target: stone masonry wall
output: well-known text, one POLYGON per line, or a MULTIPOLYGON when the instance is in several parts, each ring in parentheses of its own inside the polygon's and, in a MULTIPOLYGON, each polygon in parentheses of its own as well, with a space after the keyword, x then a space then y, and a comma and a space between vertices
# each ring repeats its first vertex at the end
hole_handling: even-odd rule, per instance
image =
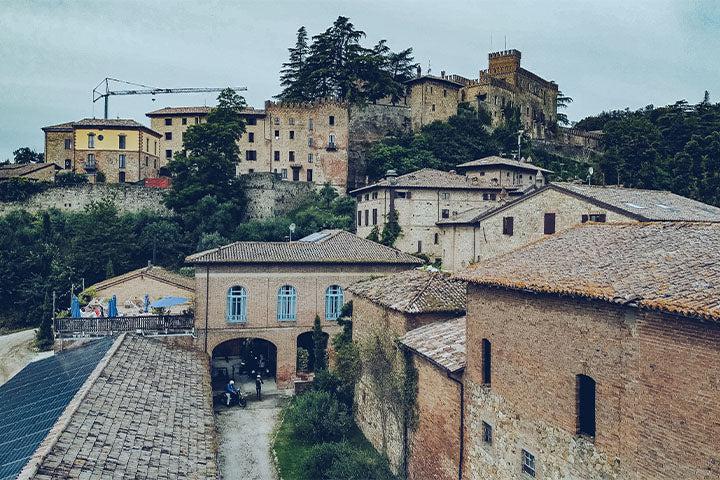
POLYGON ((143 210, 148 210, 163 214, 170 214, 162 203, 163 190, 154 188, 147 188, 142 186, 125 184, 93 184, 87 185, 60 187, 54 187, 38 194, 23 202, 0 202, 0 215, 15 209, 23 209, 33 212, 54 208, 66 211, 81 211, 93 202, 108 200, 112 202, 120 212, 135 212, 143 210))
POLYGON ((298 206, 299 202, 317 186, 311 182, 294 182, 282 181, 277 174, 270 173, 254 173, 240 176, 246 196, 246 209, 243 221, 267 219, 284 214, 298 206))

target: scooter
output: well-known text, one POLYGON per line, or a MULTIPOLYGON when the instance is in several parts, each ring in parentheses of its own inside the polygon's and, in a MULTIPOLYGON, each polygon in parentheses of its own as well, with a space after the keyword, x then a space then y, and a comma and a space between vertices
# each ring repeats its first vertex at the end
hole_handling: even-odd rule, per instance
POLYGON ((229 407, 237 405, 244 408, 247 404, 247 400, 245 398, 241 393, 235 394, 231 394, 227 392, 222 392, 217 394, 213 398, 213 403, 216 405, 221 405, 229 407))

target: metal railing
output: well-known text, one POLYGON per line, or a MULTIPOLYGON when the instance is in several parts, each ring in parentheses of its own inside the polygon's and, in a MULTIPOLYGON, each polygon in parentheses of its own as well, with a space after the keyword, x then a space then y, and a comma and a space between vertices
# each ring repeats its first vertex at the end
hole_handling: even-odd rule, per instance
POLYGON ((53 323, 57 337, 88 336, 106 336, 129 331, 140 331, 147 333, 167 334, 176 333, 187 333, 192 332, 194 325, 194 316, 189 314, 177 314, 173 315, 151 315, 116 317, 82 318, 54 318, 53 323))

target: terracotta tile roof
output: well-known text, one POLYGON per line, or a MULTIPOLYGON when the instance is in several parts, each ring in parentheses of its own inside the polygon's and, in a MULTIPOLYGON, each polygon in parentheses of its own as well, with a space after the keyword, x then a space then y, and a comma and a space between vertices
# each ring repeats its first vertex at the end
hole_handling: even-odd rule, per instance
POLYGON ((0 179, 5 179, 22 177, 36 171, 48 168, 52 168, 57 170, 61 169, 54 163, 33 163, 29 164, 13 164, 0 166, 0 179))
POLYGON ((452 373, 462 370, 466 364, 466 320, 464 316, 453 320, 428 324, 408 332, 400 338, 401 344, 427 359, 431 362, 452 373))
POLYGON ((72 131, 72 126, 73 122, 66 122, 59 124, 50 126, 42 127, 42 130, 47 132, 48 131, 63 131, 68 132, 72 131))
POLYGON ((46 445, 50 448, 40 457, 37 472, 32 478, 43 480, 54 478, 78 479, 125 478, 216 478, 218 470, 215 458, 215 429, 210 394, 210 381, 206 356, 201 352, 168 344, 156 339, 127 335, 117 340, 106 357, 106 363, 101 364, 85 384, 89 387, 56 435, 54 444, 44 442, 39 451, 46 445))
POLYGON ((478 159, 457 165, 457 168, 465 168, 489 166, 499 166, 497 165, 507 166, 530 171, 538 171, 548 173, 554 173, 550 170, 548 170, 528 162, 523 162, 497 156, 490 156, 478 159))
POLYGON ((146 126, 132 119, 108 119, 86 118, 72 123, 73 127, 114 127, 137 128, 147 128, 146 126))
POLYGON ((559 294, 574 295, 720 321, 720 223, 659 222, 647 223, 584 224, 547 238, 504 255, 492 261, 471 266, 455 277, 472 283, 559 294))
POLYGON ((195 264, 218 263, 357 263, 422 265, 421 259, 342 230, 324 230, 294 242, 239 242, 187 256, 186 262, 195 264))
POLYGON ((451 312, 464 313, 466 308, 466 282, 459 281, 442 272, 432 272, 420 269, 403 272, 358 282, 348 287, 348 291, 385 307, 405 313, 428 313, 451 312))
POLYGON ((461 189, 494 190, 500 190, 502 187, 491 187, 472 184, 468 178, 464 175, 428 168, 424 168, 419 170, 396 177, 393 184, 386 178, 374 184, 363 187, 350 192, 352 194, 369 189, 391 186, 395 188, 428 188, 461 189))
POLYGON ((195 282, 194 278, 187 277, 167 270, 161 267, 153 265, 134 270, 118 276, 96 283, 88 288, 101 289, 106 288, 110 286, 118 284, 130 279, 141 276, 146 276, 190 290, 194 292, 195 286, 195 282))
POLYGON ((701 221, 720 222, 720 208, 709 205, 666 191, 628 188, 611 186, 594 186, 569 183, 555 182, 551 184, 557 189, 599 202, 631 214, 642 221, 701 221))

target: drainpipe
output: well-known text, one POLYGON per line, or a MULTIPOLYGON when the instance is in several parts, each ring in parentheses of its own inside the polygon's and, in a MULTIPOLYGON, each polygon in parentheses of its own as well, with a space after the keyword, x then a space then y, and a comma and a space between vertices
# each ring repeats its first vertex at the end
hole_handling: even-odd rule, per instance
POLYGON ((460 393, 460 424, 459 433, 460 437, 459 448, 458 479, 458 480, 462 480, 463 476, 464 445, 464 414, 465 410, 464 399, 464 385, 462 381, 457 379, 448 371, 447 377, 459 385, 460 393))
POLYGON ((208 329, 209 307, 209 263, 206 267, 206 293, 205 316, 205 327, 204 350, 207 355, 208 349, 208 329))

